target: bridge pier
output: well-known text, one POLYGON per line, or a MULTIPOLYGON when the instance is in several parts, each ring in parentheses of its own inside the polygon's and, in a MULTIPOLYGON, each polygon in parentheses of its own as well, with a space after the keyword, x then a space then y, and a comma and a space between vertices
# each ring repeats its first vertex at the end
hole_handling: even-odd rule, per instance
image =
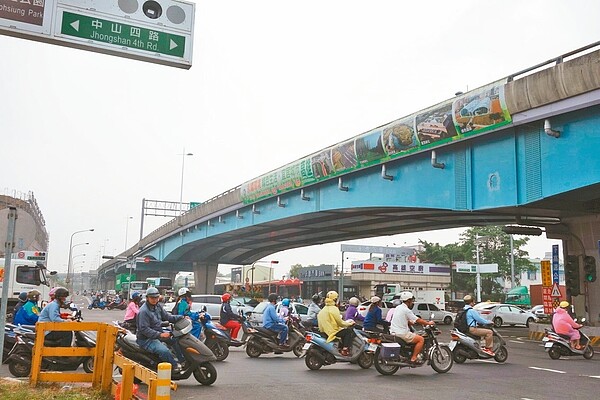
MULTIPOLYGON (((592 326, 600 326, 600 278, 593 282, 584 282, 583 259, 583 255, 595 257, 596 261, 597 269, 600 270, 600 257, 598 247, 598 243, 600 240, 600 215, 563 219, 562 224, 563 230, 565 226, 569 229, 562 231, 551 226, 547 227, 547 237, 554 239, 562 239, 563 243, 563 256, 565 260, 567 255, 578 256, 580 261, 579 268, 581 295, 575 296, 570 300, 575 307, 575 311, 578 316, 585 316, 592 326)), ((566 298, 566 293, 563 293, 563 298, 566 298)))
POLYGON ((214 294, 214 285, 216 280, 218 264, 212 264, 196 262, 193 262, 193 270, 195 282, 194 294, 214 294))

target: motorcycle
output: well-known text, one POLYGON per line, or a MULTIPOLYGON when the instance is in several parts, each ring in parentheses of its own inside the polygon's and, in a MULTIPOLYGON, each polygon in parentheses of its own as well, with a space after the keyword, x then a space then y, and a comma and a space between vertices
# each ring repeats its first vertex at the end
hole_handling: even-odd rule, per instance
POLYGON ((508 357, 508 351, 506 347, 506 342, 493 325, 485 328, 493 331, 493 344, 492 351, 496 355, 492 356, 482 350, 481 341, 481 337, 468 333, 464 333, 456 329, 450 330, 451 340, 449 346, 452 351, 454 361, 459 364, 463 363, 468 359, 488 359, 492 358, 499 363, 504 363, 508 357))
POLYGON ((247 355, 252 358, 256 358, 263 354, 267 354, 272 352, 276 354, 280 354, 292 351, 298 358, 304 354, 302 349, 305 343, 305 338, 303 333, 300 328, 298 317, 291 315, 287 318, 288 334, 288 346, 279 346, 278 333, 263 327, 254 327, 253 332, 243 325, 244 333, 248 335, 247 341, 245 342, 247 355))
MULTIPOLYGON (((594 355, 594 350, 590 343, 589 337, 585 333, 580 330, 580 344, 583 349, 574 349, 570 344, 570 338, 565 335, 558 334, 552 329, 545 329, 545 335, 543 339, 545 350, 551 359, 556 360, 563 356, 582 356, 586 359, 591 359, 594 355)), ((586 320, 582 319, 582 324, 586 320)))
POLYGON ((10 352, 13 348, 17 342, 17 336, 18 332, 27 332, 31 333, 35 331, 35 326, 19 325, 15 325, 10 323, 6 323, 5 328, 4 341, 4 345, 2 359, 2 363, 6 363, 7 358, 10 352))
MULTIPOLYGON (((19 330, 15 329, 16 343, 9 353, 5 362, 7 363, 11 374, 16 377, 25 377, 30 375, 32 360, 32 355, 36 337, 36 333, 27 329, 23 329, 19 330)), ((41 369, 45 371, 76 371, 81 364, 86 373, 93 373, 94 358, 86 356, 71 356, 67 357, 42 357, 41 369)), ((74 347, 94 348, 96 344, 95 340, 83 331, 74 331, 74 347)), ((73 321, 82 321, 81 310, 73 311, 73 321)), ((55 347, 59 345, 59 341, 51 341, 45 338, 44 346, 55 347)))
POLYGON ((214 354, 218 362, 219 361, 223 361, 229 356, 229 346, 238 347, 242 346, 244 342, 232 339, 226 328, 216 325, 212 320, 211 316, 203 310, 199 317, 199 321, 202 326, 202 331, 205 337, 204 343, 214 354))
POLYGON ((394 375, 400 368, 409 367, 420 367, 424 365, 431 365, 432 369, 439 373, 446 373, 453 367, 453 358, 451 349, 446 345, 439 343, 436 337, 442 332, 434 325, 430 326, 425 326, 423 332, 419 334, 424 338, 424 347, 418 355, 416 363, 411 363, 410 361, 414 345, 405 342, 400 338, 393 335, 381 334, 381 341, 375 353, 374 360, 375 369, 382 375, 394 375))
MULTIPOLYGON (((216 361, 216 357, 207 346, 194 336, 190 334, 192 327, 192 322, 187 319, 183 319, 172 325, 171 334, 177 340, 180 346, 186 361, 180 372, 172 372, 171 380, 184 380, 189 378, 193 374, 195 379, 201 384, 207 386, 213 384, 217 378, 217 373, 216 368, 210 363, 216 361)), ((162 362, 157 354, 151 353, 143 349, 137 344, 135 335, 123 329, 117 334, 116 348, 123 356, 143 365, 148 368, 157 371, 158 364, 162 362)))
POLYGON ((322 366, 334 364, 337 362, 348 362, 354 364, 358 364, 361 368, 366 369, 370 368, 373 364, 373 355, 376 348, 375 339, 371 338, 367 332, 354 328, 354 337, 352 343, 352 350, 351 355, 345 356, 341 354, 342 347, 340 342, 335 341, 327 342, 327 335, 318 333, 314 331, 306 333, 306 343, 303 347, 306 366, 311 370, 319 370, 322 366))
POLYGON ((97 308, 104 310, 106 307, 106 302, 102 300, 95 299, 89 304, 88 309, 91 310, 97 308))
POLYGON ((109 310, 117 309, 118 310, 125 310, 127 307, 127 305, 125 301, 120 301, 119 303, 115 303, 114 301, 106 305, 106 308, 109 310))

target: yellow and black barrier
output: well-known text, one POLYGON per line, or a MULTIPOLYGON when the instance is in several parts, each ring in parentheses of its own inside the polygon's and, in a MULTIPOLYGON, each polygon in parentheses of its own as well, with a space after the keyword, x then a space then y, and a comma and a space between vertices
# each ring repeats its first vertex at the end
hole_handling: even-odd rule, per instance
POLYGON ((36 327, 36 337, 33 351, 30 384, 35 387, 38 382, 89 382, 95 388, 108 393, 111 386, 114 347, 118 328, 105 323, 93 322, 37 322, 36 327), (44 347, 45 331, 97 331, 96 347, 92 348, 74 347, 44 347), (57 371, 41 372, 42 357, 51 357, 70 357, 75 356, 94 357, 93 373, 86 373, 69 372, 57 371))
POLYGON ((125 357, 118 352, 114 352, 114 364, 118 366, 122 371, 122 379, 120 383, 113 381, 112 388, 112 393, 116 395, 115 399, 120 400, 139 399, 134 390, 134 378, 137 378, 148 386, 148 400, 170 400, 170 390, 177 390, 177 385, 171 381, 171 363, 159 363, 157 373, 125 357), (119 390, 116 389, 120 386, 119 390))

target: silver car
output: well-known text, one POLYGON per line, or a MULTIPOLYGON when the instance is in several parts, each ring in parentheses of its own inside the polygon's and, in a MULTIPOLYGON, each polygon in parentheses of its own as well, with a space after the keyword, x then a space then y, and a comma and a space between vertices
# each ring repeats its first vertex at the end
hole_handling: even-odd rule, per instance
POLYGON ((414 303, 412 309, 413 312, 416 316, 426 320, 431 320, 435 322, 439 322, 447 325, 451 325, 456 315, 448 311, 442 310, 436 305, 432 303, 414 303))
POLYGON ((494 323, 494 326, 499 327, 506 324, 511 326, 518 325, 524 325, 528 327, 530 323, 539 321, 538 320, 537 316, 516 306, 507 304, 498 304, 490 303, 486 305, 477 305, 476 309, 480 313, 482 317, 494 323))

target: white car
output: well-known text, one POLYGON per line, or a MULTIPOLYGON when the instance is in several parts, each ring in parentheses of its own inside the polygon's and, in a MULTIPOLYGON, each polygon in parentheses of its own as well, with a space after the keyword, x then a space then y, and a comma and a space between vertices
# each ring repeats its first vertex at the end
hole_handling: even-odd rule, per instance
POLYGON ((536 315, 528 311, 526 311, 516 306, 507 304, 498 304, 491 303, 481 306, 477 305, 477 310, 483 318, 493 322, 495 327, 499 327, 506 324, 511 326, 518 325, 524 325, 528 327, 530 323, 537 322, 538 319, 536 315))
MULTIPOLYGON (((192 295, 192 302, 191 311, 196 312, 200 312, 204 306, 206 306, 206 310, 213 320, 220 320, 220 309, 222 302, 221 295, 192 295)), ((230 303, 233 312, 237 314, 241 310, 244 314, 254 309, 247 304, 245 304, 233 297, 230 301, 230 303)), ((164 309, 169 312, 171 312, 176 303, 174 302, 164 304, 164 309)))
POLYGON ((454 321, 455 315, 451 312, 439 309, 435 304, 431 303, 414 303, 412 309, 413 312, 416 316, 426 320, 431 320, 435 322, 445 323, 443 324, 450 325, 454 321))
MULTIPOLYGON (((380 307, 382 311, 382 318, 385 319, 389 310, 395 307, 391 302, 382 301, 380 304, 380 307)), ((358 312, 364 317, 367 315, 371 302, 367 301, 362 303, 357 307, 358 312)))

